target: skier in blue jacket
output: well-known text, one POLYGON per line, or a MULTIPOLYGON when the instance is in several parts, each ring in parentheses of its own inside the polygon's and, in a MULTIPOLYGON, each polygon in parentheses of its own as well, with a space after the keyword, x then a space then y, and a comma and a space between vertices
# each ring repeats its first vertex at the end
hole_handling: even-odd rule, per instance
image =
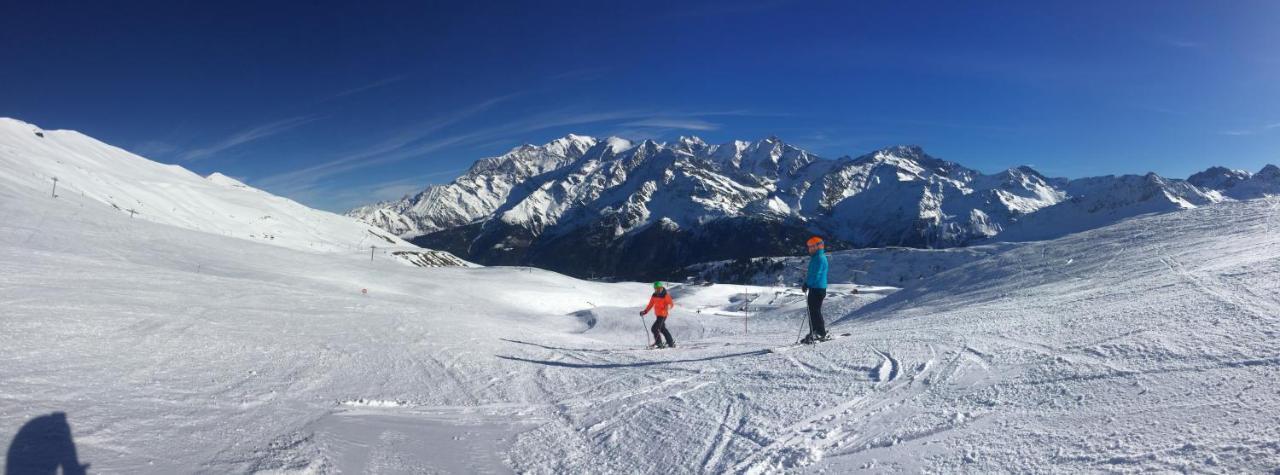
POLYGON ((821 310, 821 305, 826 295, 827 283, 828 263, 825 253, 825 246, 823 241, 820 237, 814 236, 807 241, 807 249, 810 256, 807 273, 802 288, 807 294, 808 311, 810 320, 810 332, 801 342, 808 344, 829 339, 825 326, 825 322, 821 310))

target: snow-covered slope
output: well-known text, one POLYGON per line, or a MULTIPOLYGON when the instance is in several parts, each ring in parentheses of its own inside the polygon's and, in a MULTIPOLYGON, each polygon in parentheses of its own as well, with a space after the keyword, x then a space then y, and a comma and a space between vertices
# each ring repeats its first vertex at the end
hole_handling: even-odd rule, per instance
POLYGON ((1222 193, 1237 199, 1251 199, 1255 198, 1280 195, 1280 167, 1268 164, 1260 171, 1222 193))
POLYGON ((1186 181, 1167 179, 1153 173, 1142 176, 1132 175, 1099 177, 1071 180, 1065 188, 1070 199, 1040 210, 1012 225, 994 238, 1003 241, 1019 241, 1048 239, 1099 227, 1138 215, 1186 210, 1222 201, 1223 197, 1217 191, 1201 189, 1186 181))
POLYGON ((1229 169, 1224 167, 1214 166, 1190 176, 1187 181, 1192 184, 1203 189, 1216 190, 1224 191, 1232 188, 1242 182, 1247 180, 1252 176, 1249 172, 1242 170, 1229 169))
MULTIPOLYGON (((700 261, 794 254, 810 234, 823 234, 834 247, 894 247, 945 248, 996 240, 1047 239, 1104 225, 1141 214, 1184 209, 1224 200, 1223 193, 1155 175, 1086 178, 1077 180, 1047 178, 1029 167, 1018 167, 989 175, 928 155, 920 147, 895 146, 854 158, 824 159, 773 137, 754 142, 736 141, 713 146, 693 136, 670 143, 647 141, 633 144, 616 138, 600 140, 571 135, 539 147, 523 145, 505 156, 485 159, 452 184, 433 187, 416 196, 357 209, 349 214, 430 247, 445 249, 485 264, 530 264, 574 274, 649 278, 700 261)), ((1208 184, 1227 183, 1233 179, 1204 175, 1197 181, 1208 184)))
MULTIPOLYGON (((893 248, 871 248, 829 252, 829 283, 856 283, 864 285, 906 287, 928 280, 939 273, 966 265, 1018 247, 1021 244, 1000 243, 943 249, 893 248)), ((694 282, 707 282, 762 285, 797 285, 803 281, 809 257, 788 256, 719 261, 696 264, 683 270, 676 277, 694 282)))
POLYGON ((320 252, 367 252, 371 246, 398 249, 417 264, 448 265, 469 265, 447 253, 418 248, 387 232, 342 216, 309 208, 298 203, 248 186, 235 179, 218 173, 201 177, 179 166, 156 163, 74 131, 60 130, 42 130, 32 124, 0 117, 0 187, 27 197, 53 198, 55 183, 57 198, 80 197, 86 212, 114 212, 142 220, 296 249, 320 252))
POLYGON ((1280 390, 1268 383, 1280 377, 1280 236, 1274 199, 1214 204, 1180 212, 1142 216, 1061 239, 1024 244, 928 277, 903 290, 833 288, 826 307, 831 329, 852 336, 779 354, 768 350, 795 341, 805 305, 798 289, 714 285, 673 287, 677 306, 669 322, 680 348, 645 351, 647 320, 636 315, 650 292, 645 284, 596 284, 529 268, 416 268, 361 255, 309 252, 150 222, 123 214, 86 212, 97 201, 71 193, 56 201, 5 185, 0 199, 0 441, 11 444, 0 463, 15 471, 74 446, 79 461, 102 473, 375 473, 495 472, 550 473, 1165 472, 1265 473, 1280 465, 1280 390), (70 425, 60 439, 38 428, 70 425))

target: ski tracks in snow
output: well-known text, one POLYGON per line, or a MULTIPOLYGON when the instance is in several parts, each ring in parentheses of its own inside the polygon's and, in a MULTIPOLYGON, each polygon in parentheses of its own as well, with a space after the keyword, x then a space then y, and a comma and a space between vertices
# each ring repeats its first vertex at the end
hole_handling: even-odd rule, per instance
POLYGON ((724 456, 730 444, 737 440, 745 439, 755 446, 760 447, 761 443, 754 438, 747 435, 744 429, 750 422, 750 417, 743 411, 741 401, 746 396, 740 395, 736 400, 732 400, 727 404, 712 441, 706 453, 701 459, 700 467, 703 472, 712 473, 721 470, 724 462, 724 456))
POLYGON ((918 358, 903 360, 892 351, 872 348, 870 352, 881 360, 870 371, 869 378, 872 384, 864 393, 819 411, 795 424, 782 428, 770 443, 752 457, 743 460, 732 468, 733 473, 768 473, 798 469, 822 460, 856 455, 869 450, 893 446, 903 442, 925 438, 946 432, 972 419, 958 417, 939 424, 921 427, 916 423, 908 421, 917 409, 909 406, 930 391, 947 384, 971 366, 984 373, 989 367, 984 363, 973 363, 967 348, 950 350, 941 364, 937 348, 926 344, 918 358))
MULTIPOLYGON (((842 466, 871 459, 871 453, 908 441, 927 440, 975 420, 974 416, 938 412, 921 399, 939 388, 957 388, 964 394, 969 386, 987 380, 991 356, 967 345, 929 338, 920 342, 898 335, 871 348, 863 337, 822 344, 790 353, 742 352, 742 341, 734 345, 707 343, 674 352, 599 352, 517 342, 533 352, 510 359, 524 363, 539 362, 534 356, 592 360, 590 365, 544 365, 536 378, 555 415, 549 418, 559 428, 547 428, 534 438, 556 433, 577 438, 579 447, 564 456, 522 468, 555 471, 577 471, 591 453, 629 453, 637 458, 656 448, 633 446, 635 438, 646 439, 664 434, 668 424, 685 423, 705 427, 694 437, 683 437, 661 457, 668 462, 705 472, 760 473, 795 470, 826 459, 842 458, 842 466), (769 430, 770 418, 794 418, 799 421, 769 430), (768 408, 782 397, 793 409, 779 413, 768 408), (542 384, 557 380, 558 389, 542 384), (793 391, 800 386, 810 388, 799 394, 793 391)), ((608 465, 596 469, 622 468, 608 465)))
POLYGON ((1171 256, 1165 256, 1160 259, 1170 270, 1182 279, 1196 287, 1199 291, 1224 304, 1235 307, 1252 315, 1256 318, 1269 320, 1280 314, 1280 304, 1262 297, 1247 294, 1223 283, 1218 277, 1188 270, 1180 261, 1171 256))
POLYGON ((900 370, 900 363, 888 353, 874 349, 872 350, 882 358, 880 365, 876 368, 874 376, 877 383, 889 383, 896 379, 900 370))

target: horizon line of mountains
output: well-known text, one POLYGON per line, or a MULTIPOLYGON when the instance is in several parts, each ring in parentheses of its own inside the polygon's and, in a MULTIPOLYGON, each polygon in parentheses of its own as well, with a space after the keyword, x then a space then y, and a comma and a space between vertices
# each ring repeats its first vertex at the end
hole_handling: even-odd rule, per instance
POLYGON ((483 265, 533 265, 581 277, 656 278, 704 261, 798 254, 809 235, 822 235, 833 249, 896 246, 940 249, 991 242, 1047 239, 1099 227, 1135 215, 1192 208, 1221 201, 1247 199, 1280 194, 1280 168, 1269 164, 1256 173, 1213 166, 1184 180, 1164 178, 1154 173, 1072 179, 1046 177, 1027 165, 988 175, 929 155, 917 146, 893 146, 859 156, 825 159, 775 138, 710 145, 695 136, 664 144, 650 140, 635 143, 615 137, 599 139, 571 134, 543 145, 523 145, 499 156, 481 159, 451 183, 431 186, 405 198, 358 207, 345 214, 430 248, 444 250, 483 265))

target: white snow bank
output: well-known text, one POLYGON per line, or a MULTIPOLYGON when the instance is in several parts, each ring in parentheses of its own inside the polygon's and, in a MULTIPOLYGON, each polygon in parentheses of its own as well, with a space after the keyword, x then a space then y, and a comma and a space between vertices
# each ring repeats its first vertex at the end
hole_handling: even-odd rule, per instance
MULTIPOLYGON (((14 119, 0 118, 0 187, 27 199, 49 197, 55 193, 63 198, 80 197, 87 212, 112 212, 142 220, 295 249, 317 252, 368 252, 370 246, 415 250, 419 248, 389 233, 346 217, 309 208, 296 202, 255 189, 233 178, 217 173, 203 178, 179 166, 154 162, 74 131, 55 130, 34 134, 35 126, 14 119)), ((434 261, 468 265, 463 261, 442 252, 434 261)))

